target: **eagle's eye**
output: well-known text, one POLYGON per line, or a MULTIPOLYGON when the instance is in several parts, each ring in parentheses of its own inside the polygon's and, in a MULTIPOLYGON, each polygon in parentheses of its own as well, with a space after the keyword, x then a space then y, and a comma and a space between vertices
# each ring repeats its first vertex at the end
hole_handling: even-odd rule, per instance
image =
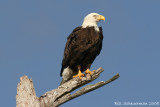
POLYGON ((97 15, 93 15, 94 18, 97 18, 97 15))

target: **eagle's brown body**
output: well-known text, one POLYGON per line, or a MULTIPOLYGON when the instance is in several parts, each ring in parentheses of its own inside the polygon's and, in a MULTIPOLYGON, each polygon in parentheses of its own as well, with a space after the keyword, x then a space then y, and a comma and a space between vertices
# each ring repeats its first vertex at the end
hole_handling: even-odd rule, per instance
POLYGON ((78 67, 80 67, 80 69, 82 72, 89 68, 95 59, 97 55, 99 55, 100 52, 102 48, 102 45, 103 35, 102 29, 103 28, 99 27, 99 31, 96 31, 94 27, 88 27, 84 28, 80 27, 75 28, 73 31, 69 36, 67 39, 67 41, 64 52, 64 56, 63 58, 61 71, 60 75, 62 76, 62 73, 64 69, 68 67, 72 70, 74 74, 77 74, 78 72, 78 67))

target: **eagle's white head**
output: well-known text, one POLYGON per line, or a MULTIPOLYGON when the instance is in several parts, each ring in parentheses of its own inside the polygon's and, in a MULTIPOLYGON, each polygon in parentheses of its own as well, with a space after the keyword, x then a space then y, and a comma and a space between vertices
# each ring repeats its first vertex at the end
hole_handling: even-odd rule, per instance
POLYGON ((97 13, 91 13, 87 15, 84 19, 82 26, 82 28, 90 27, 94 27, 96 31, 99 31, 99 28, 97 24, 100 20, 104 20, 105 22, 105 17, 97 13))

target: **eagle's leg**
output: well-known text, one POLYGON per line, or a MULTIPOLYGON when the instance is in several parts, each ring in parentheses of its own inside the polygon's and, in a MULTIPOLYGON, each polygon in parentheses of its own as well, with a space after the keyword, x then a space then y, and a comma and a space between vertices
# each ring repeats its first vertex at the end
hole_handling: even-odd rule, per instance
POLYGON ((91 76, 92 73, 93 72, 89 70, 89 67, 85 72, 86 74, 90 74, 91 76))
POLYGON ((86 74, 90 74, 91 76, 92 72, 96 71, 95 70, 91 71, 89 69, 91 65, 92 64, 88 64, 87 66, 87 70, 85 72, 86 74))
POLYGON ((96 71, 95 70, 91 71, 90 72, 89 67, 85 72, 86 74, 90 74, 91 76, 92 72, 96 71))
POLYGON ((81 72, 80 67, 78 67, 79 71, 78 69, 78 74, 74 76, 73 77, 73 78, 78 77, 79 77, 80 80, 81 78, 85 75, 81 72))

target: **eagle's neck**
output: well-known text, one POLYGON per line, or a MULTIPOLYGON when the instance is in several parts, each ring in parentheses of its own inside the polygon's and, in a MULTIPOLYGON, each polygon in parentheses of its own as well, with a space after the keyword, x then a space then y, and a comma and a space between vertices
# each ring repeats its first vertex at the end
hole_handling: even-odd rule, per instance
POLYGON ((82 25, 82 28, 90 27, 94 27, 96 31, 100 32, 99 31, 99 28, 97 24, 97 22, 95 22, 87 20, 88 21, 85 20, 82 25))

